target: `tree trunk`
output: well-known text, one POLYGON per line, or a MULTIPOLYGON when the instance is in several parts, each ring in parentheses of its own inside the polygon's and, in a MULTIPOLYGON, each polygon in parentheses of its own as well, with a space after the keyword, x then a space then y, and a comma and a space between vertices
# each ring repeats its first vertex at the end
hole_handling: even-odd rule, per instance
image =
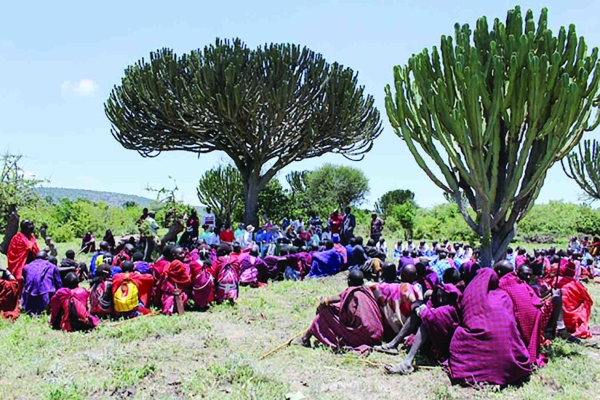
POLYGON ((5 233, 4 238, 0 246, 0 252, 5 255, 8 253, 8 249, 11 239, 17 234, 19 226, 20 217, 17 211, 16 207, 12 207, 7 216, 7 224, 5 233))
POLYGON ((245 202, 244 221, 245 225, 252 225, 257 227, 259 223, 258 218, 258 199, 260 191, 259 186, 255 183, 253 184, 249 182, 248 184, 244 183, 244 198, 245 202))
POLYGON ((512 228, 508 222, 506 224, 498 226, 497 232, 490 232, 487 237, 490 239, 486 241, 486 236, 483 237, 481 243, 481 252, 480 256, 482 267, 493 267, 493 264, 505 258, 507 250, 512 240, 516 234, 516 227, 512 226, 512 228))

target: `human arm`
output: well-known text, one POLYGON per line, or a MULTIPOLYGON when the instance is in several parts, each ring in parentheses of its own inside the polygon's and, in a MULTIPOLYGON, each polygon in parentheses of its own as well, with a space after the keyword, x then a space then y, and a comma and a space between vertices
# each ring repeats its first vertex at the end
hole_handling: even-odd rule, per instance
POLYGON ((333 297, 329 297, 322 299, 317 309, 317 313, 318 312, 322 309, 329 306, 329 305, 338 303, 342 300, 340 296, 331 296, 333 297))

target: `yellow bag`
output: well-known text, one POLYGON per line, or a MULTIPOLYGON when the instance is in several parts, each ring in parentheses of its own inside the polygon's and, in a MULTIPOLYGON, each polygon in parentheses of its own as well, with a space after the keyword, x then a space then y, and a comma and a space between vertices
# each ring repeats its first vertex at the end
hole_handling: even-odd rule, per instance
POLYGON ((128 280, 124 280, 114 293, 113 300, 114 306, 114 310, 117 312, 124 313, 132 311, 138 307, 139 303, 139 295, 137 286, 132 281, 128 280))

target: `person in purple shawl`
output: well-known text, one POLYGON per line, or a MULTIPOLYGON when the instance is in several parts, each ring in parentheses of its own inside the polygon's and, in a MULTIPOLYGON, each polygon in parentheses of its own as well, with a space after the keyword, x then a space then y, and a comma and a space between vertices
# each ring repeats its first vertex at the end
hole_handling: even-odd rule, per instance
POLYGON ((39 315, 47 309, 50 303, 51 298, 62 285, 59 268, 55 265, 48 261, 48 255, 44 251, 36 253, 36 260, 25 266, 23 274, 24 284, 21 301, 24 311, 31 315, 39 315))
POLYGON ((308 276, 314 278, 330 276, 338 273, 341 269, 343 262, 341 255, 337 250, 333 248, 333 242, 329 241, 326 244, 326 250, 318 253, 313 253, 312 261, 312 265, 308 276))
POLYGON ((512 300, 507 293, 499 288, 499 277, 492 268, 483 268, 478 271, 477 275, 466 288, 459 305, 462 322, 455 332, 450 344, 450 355, 448 365, 449 373, 453 382, 468 385, 472 385, 484 383, 503 386, 524 381, 532 374, 529 352, 520 335, 515 317, 512 300))
POLYGON ((244 286, 248 285, 252 287, 258 287, 267 284, 269 276, 269 272, 267 264, 263 260, 259 258, 259 254, 260 250, 257 244, 251 250, 248 257, 243 258, 240 265, 240 285, 244 286))
POLYGON ((306 347, 311 347, 311 337, 313 336, 320 342, 336 350, 343 350, 350 349, 360 353, 368 352, 373 346, 381 343, 383 336, 383 325, 381 312, 371 290, 364 286, 364 277, 361 270, 351 270, 348 277, 348 288, 342 292, 340 296, 330 297, 322 301, 317 309, 317 315, 305 335, 297 339, 292 343, 302 345, 306 347))

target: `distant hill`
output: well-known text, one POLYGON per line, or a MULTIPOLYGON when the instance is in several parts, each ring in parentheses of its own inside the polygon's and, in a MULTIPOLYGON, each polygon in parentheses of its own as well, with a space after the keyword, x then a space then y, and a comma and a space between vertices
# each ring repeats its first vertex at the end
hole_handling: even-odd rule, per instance
POLYGON ((41 187, 36 189, 39 194, 42 198, 50 197, 56 201, 59 199, 66 198, 74 201, 80 198, 94 202, 104 202, 113 206, 122 206, 127 202, 135 202, 138 206, 147 207, 153 203, 152 199, 139 196, 118 193, 97 191, 92 190, 46 187, 41 187))

